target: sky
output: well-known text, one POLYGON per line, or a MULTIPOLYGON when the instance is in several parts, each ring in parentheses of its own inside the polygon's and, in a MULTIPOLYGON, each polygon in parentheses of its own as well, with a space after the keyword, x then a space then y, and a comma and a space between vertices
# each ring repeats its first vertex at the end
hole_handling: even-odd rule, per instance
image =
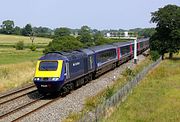
POLYGON ((150 23, 151 16, 151 12, 157 11, 158 9, 163 7, 168 4, 172 4, 180 6, 180 0, 0 0, 0 25, 5 20, 12 20, 15 22, 15 26, 23 27, 27 24, 31 24, 33 26, 40 26, 52 28, 52 29, 60 27, 79 28, 84 25, 87 25, 93 29, 97 29, 101 30, 106 29, 125 29, 140 28, 155 27, 156 24, 150 23))

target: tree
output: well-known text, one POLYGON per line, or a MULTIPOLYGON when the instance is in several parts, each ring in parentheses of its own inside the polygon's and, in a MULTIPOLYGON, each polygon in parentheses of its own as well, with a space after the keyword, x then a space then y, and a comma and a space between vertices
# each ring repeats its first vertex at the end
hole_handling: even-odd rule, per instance
POLYGON ((18 35, 22 34, 21 33, 21 28, 17 26, 16 26, 13 31, 13 34, 18 35))
POLYGON ((55 36, 69 36, 71 33, 69 28, 62 27, 64 28, 56 28, 54 32, 55 34, 55 36))
POLYGON ((14 21, 8 20, 6 20, 2 22, 2 32, 5 34, 12 34, 13 32, 14 25, 14 21))
POLYGON ((32 32, 32 28, 31 24, 27 24, 22 30, 22 35, 26 36, 30 36, 30 35, 32 32))
POLYGON ((91 31, 90 27, 86 26, 82 26, 79 32, 80 37, 79 38, 82 43, 86 43, 94 41, 92 39, 91 31))
POLYGON ((164 7, 159 9, 159 10, 152 13, 152 15, 151 22, 156 23, 157 23, 156 28, 156 33, 151 37, 150 41, 150 45, 151 49, 158 51, 160 54, 164 56, 164 53, 169 53, 169 58, 172 58, 173 54, 174 53, 179 52, 180 48, 180 7, 175 5, 168 5, 164 7))
POLYGON ((79 49, 83 47, 83 44, 74 37, 72 36, 59 36, 55 38, 52 40, 52 43, 51 41, 43 52, 46 53, 50 51, 67 51, 79 49))

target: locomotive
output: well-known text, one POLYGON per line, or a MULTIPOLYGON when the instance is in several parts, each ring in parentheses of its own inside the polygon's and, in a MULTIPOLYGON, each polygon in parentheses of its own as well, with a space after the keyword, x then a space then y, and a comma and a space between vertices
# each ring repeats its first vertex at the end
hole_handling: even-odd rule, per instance
MULTIPOLYGON (((68 93, 75 88, 76 88, 85 84, 99 76, 104 73, 110 70, 115 68, 121 64, 133 58, 134 48, 134 43, 133 41, 130 41, 126 42, 121 42, 110 44, 86 48, 69 52, 50 52, 41 57, 37 62, 34 78, 33 80, 39 92, 39 93, 44 94, 51 93, 51 94, 59 92, 62 93, 68 93)), ((137 41, 137 53, 139 54, 148 49, 149 45, 149 39, 147 38, 145 39, 141 39, 137 41)))

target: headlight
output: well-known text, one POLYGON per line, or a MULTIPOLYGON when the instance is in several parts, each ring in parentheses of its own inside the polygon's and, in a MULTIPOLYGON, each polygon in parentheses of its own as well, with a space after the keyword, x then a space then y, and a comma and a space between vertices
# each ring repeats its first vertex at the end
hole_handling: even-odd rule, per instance
POLYGON ((34 81, 39 81, 41 79, 39 78, 34 78, 34 81))
POLYGON ((52 81, 58 81, 60 79, 58 78, 52 78, 52 81))

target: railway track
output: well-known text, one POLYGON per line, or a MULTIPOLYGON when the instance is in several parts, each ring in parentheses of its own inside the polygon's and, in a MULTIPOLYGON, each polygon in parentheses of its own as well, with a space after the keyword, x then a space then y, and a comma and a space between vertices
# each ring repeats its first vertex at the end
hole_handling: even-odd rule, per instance
POLYGON ((32 85, 29 85, 25 87, 12 91, 7 93, 0 96, 0 106, 4 104, 14 100, 22 97, 28 95, 26 94, 30 94, 38 90, 37 89, 35 86, 36 85, 30 84, 32 85))
POLYGON ((31 114, 32 114, 48 105, 60 99, 61 97, 59 96, 54 99, 55 98, 51 99, 53 98, 50 99, 46 97, 42 96, 30 102, 15 109, 4 114, 0 116, 0 122, 3 121, 8 121, 15 122, 20 120, 30 115, 31 114))

